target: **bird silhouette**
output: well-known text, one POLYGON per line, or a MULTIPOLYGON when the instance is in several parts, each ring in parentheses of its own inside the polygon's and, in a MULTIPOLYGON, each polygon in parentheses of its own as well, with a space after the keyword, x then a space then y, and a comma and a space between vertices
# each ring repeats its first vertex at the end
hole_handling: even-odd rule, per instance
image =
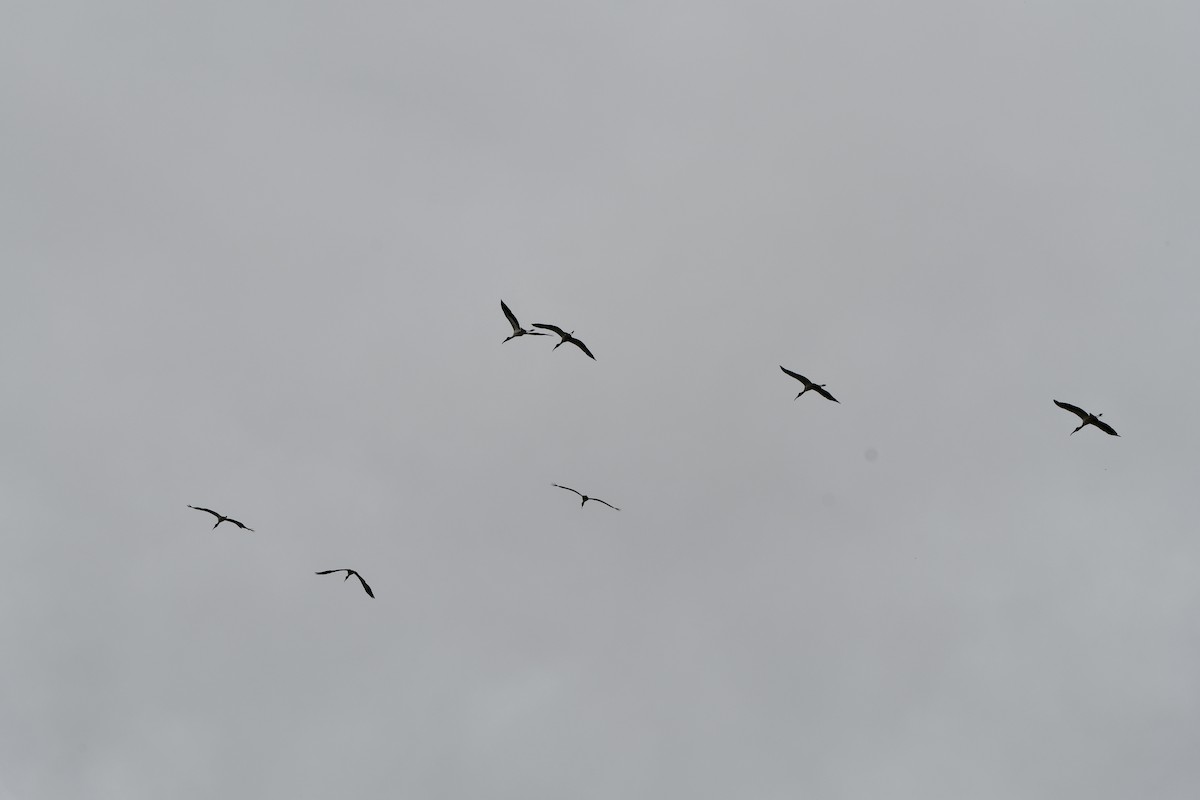
POLYGON ((797 399, 809 390, 815 391, 827 399, 840 404, 840 402, 824 389, 824 384, 817 385, 805 377, 797 373, 780 366, 780 369, 786 374, 803 383, 805 387, 794 399, 797 399))
POLYGON ((347 580, 352 575, 357 577, 368 596, 375 597, 371 588, 358 572, 352 569, 346 568, 315 572, 318 575, 324 575, 343 571, 347 573, 343 581, 347 580))
POLYGON ((1083 421, 1080 425, 1070 433, 1072 435, 1088 425, 1093 425, 1108 434, 1114 436, 1120 435, 1108 424, 1100 420, 1101 414, 1091 414, 1076 406, 1055 400, 1053 401, 1056 405, 1077 415, 1083 421))
POLYGON ((249 528, 239 521, 209 509, 200 507, 193 506, 189 504, 188 507, 197 510, 203 511, 217 517, 217 521, 214 525, 213 530, 223 522, 227 521, 234 524, 240 528, 253 532, 253 529, 249 528))
POLYGON ((556 484, 551 484, 558 488, 567 490, 575 493, 582 498, 581 507, 586 504, 587 501, 592 500, 596 502, 601 503, 615 510, 620 510, 620 509, 598 498, 590 497, 572 488, 556 484))
POLYGON ((514 332, 501 343, 504 343, 513 338, 529 335, 545 336, 549 334, 528 330, 521 327, 515 316, 503 300, 500 305, 514 332))
POLYGON ((574 337, 574 331, 567 333, 563 329, 553 325, 546 324, 534 323, 533 327, 552 331, 561 337, 560 342, 555 345, 553 349, 556 349, 563 344, 568 343, 573 344, 583 351, 586 355, 595 360, 595 357, 582 341, 574 337))

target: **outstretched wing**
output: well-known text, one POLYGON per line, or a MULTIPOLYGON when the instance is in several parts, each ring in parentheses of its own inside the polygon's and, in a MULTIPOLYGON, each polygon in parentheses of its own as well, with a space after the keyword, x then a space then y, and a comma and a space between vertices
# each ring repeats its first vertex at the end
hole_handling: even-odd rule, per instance
POLYGON ((371 588, 363 578, 360 574, 355 571, 351 570, 351 573, 357 577, 365 591, 371 598, 375 597, 371 588))
POLYGON ((620 509, 598 498, 589 498, 595 501, 605 505, 615 510, 620 510, 620 509))
POLYGON ((552 331, 559 335, 560 337, 567 338, 568 334, 560 328, 556 326, 547 324, 535 323, 534 322, 533 327, 552 331))
POLYGON ((583 497, 582 493, 569 487, 564 486, 556 484, 551 484, 558 488, 564 489, 575 493, 581 497, 583 497))
POLYGON ((239 521, 227 517, 227 521, 231 522, 236 525, 240 528, 253 532, 253 528, 252 530, 239 521))
POLYGON ((811 382, 806 377, 785 368, 780 365, 781 370, 788 375, 802 382, 807 386, 812 386, 811 382))
POLYGON ((1093 424, 1109 435, 1118 436, 1120 435, 1109 425, 1101 420, 1097 419, 1093 424))
POLYGON ((1054 403, 1058 406, 1073 413, 1085 421, 1089 418, 1089 414, 1079 407, 1066 403, 1054 400, 1054 403))
POLYGON ((512 326, 514 332, 521 330, 517 319, 503 300, 501 302, 501 307, 503 312, 512 326))
POLYGON ((581 349, 584 353, 594 360, 595 360, 595 357, 583 342, 572 337, 566 340, 575 345, 581 349))
POLYGON ((314 574, 323 575, 330 574, 338 572, 350 572, 346 569, 330 569, 332 570, 319 571, 314 574))
POLYGON ((812 388, 821 395, 826 398, 834 402, 838 402, 840 405, 840 401, 835 398, 827 391, 823 388, 819 386, 814 385, 812 388))
POLYGON ((189 504, 188 507, 196 510, 200 510, 208 513, 220 519, 221 515, 214 511, 206 508, 199 507, 193 506, 189 504))

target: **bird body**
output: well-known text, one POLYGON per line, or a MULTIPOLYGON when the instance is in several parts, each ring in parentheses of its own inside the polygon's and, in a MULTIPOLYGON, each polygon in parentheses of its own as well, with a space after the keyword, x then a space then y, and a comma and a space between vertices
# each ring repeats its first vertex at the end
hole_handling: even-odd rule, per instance
POLYGON ((503 300, 501 300, 501 307, 514 332, 501 343, 504 343, 513 338, 528 335, 544 336, 549 334, 528 330, 521 327, 515 316, 503 300))
POLYGON ((581 497, 581 508, 590 500, 603 504, 615 510, 620 510, 620 509, 598 498, 590 497, 569 487, 556 484, 552 484, 553 486, 573 492, 581 497))
POLYGON ((1119 437, 1119 434, 1108 424, 1100 420, 1101 414, 1092 414, 1074 405, 1054 400, 1053 402, 1059 407, 1072 412, 1082 420, 1081 424, 1071 432, 1071 435, 1090 424, 1110 435, 1119 437))
POLYGON ((793 399, 798 399, 809 390, 813 390, 827 399, 840 404, 840 402, 827 391, 824 384, 817 385, 805 377, 797 373, 780 366, 780 369, 786 374, 803 383, 805 388, 793 399))
POLYGON ((217 517, 217 521, 214 525, 213 530, 223 522, 227 521, 245 530, 253 532, 253 528, 252 530, 239 521, 218 513, 210 509, 193 506, 189 504, 188 507, 197 510, 203 511, 217 517))
POLYGON ((552 331, 561 337, 560 342, 555 345, 553 349, 556 349, 563 344, 568 343, 573 344, 583 351, 587 356, 595 360, 595 357, 582 341, 574 337, 574 331, 566 332, 561 328, 553 325, 548 324, 534 323, 533 327, 552 331))
POLYGON ((358 572, 352 569, 346 568, 338 569, 320 571, 316 572, 317 575, 324 575, 343 571, 347 573, 343 581, 347 580, 352 575, 357 577, 368 596, 375 597, 371 588, 358 572))

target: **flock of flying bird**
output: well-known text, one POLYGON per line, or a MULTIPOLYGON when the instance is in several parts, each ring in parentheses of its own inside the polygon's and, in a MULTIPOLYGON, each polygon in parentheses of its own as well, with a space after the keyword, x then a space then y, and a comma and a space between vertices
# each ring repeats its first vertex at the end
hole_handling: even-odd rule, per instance
MULTIPOLYGON (((1086 426, 1091 425, 1112 436, 1120 436, 1111 426, 1100 419, 1103 415, 1090 413, 1072 404, 1054 400, 1055 405, 1076 415, 1083 422, 1072 431, 1071 436, 1086 426)), ((595 357, 585 344, 574 336, 574 330, 568 333, 558 326, 534 322, 532 327, 549 331, 559 336, 560 340, 553 349, 567 343, 573 344, 594 361, 595 357)), ((810 390, 835 403, 841 403, 821 384, 817 384, 804 376, 780 365, 780 369, 787 375, 802 383, 804 387, 793 399, 798 399, 810 390)), ((523 328, 507 304, 502 299, 501 308, 513 331, 502 343, 521 336, 544 336, 550 334, 523 328)), ((205 512, 217 518, 213 530, 223 522, 228 522, 242 529, 253 532, 252 528, 235 519, 207 508, 189 505, 189 508, 205 512)), ((375 597, 371 588, 362 576, 356 570, 347 568, 318 571, 314 574, 325 575, 345 571, 344 582, 352 576, 356 577, 369 597, 375 597)), ((553 483, 554 487, 575 493, 581 498, 581 508, 590 500, 619 511, 617 507, 599 498, 589 496, 573 488, 553 483)))
MULTIPOLYGON (((370 586, 356 570, 347 568, 342 568, 315 572, 318 576, 339 572, 347 572, 344 581, 349 579, 352 575, 357 578, 368 596, 374 599, 374 594, 370 586)), ((229 522, 241 529, 253 532, 254 529, 250 528, 241 522, 237 520, 207 508, 193 506, 189 504, 189 508, 202 511, 212 515, 218 519, 212 529, 216 528, 223 522, 229 522)))
MULTIPOLYGON (((562 339, 552 349, 556 349, 564 343, 574 344, 588 356, 595 361, 595 357, 581 340, 574 338, 574 330, 569 333, 554 325, 538 323, 534 323, 532 327, 552 331, 562 339)), ((527 330, 521 327, 517 319, 504 301, 502 299, 501 307, 513 330, 512 334, 503 340, 502 344, 513 338, 528 335, 542 336, 550 334, 527 330)))

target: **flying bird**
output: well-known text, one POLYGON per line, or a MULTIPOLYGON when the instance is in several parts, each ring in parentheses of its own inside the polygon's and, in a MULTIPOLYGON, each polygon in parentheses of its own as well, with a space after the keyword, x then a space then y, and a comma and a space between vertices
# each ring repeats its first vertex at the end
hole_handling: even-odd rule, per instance
POLYGON ((510 339, 526 335, 549 335, 549 334, 528 330, 521 327, 515 316, 502 299, 501 304, 502 310, 513 329, 513 333, 501 343, 507 342, 510 339))
POLYGON ((794 399, 797 399, 809 390, 815 391, 830 401, 841 403, 824 389, 824 384, 815 384, 804 376, 780 366, 781 370, 788 375, 798 380, 803 383, 805 387, 794 399))
POLYGON ((197 510, 203 511, 217 517, 217 521, 214 525, 213 530, 223 522, 227 521, 243 529, 253 532, 253 528, 252 530, 239 521, 209 509, 200 507, 192 506, 189 503, 188 507, 197 510))
POLYGON ((572 488, 556 484, 552 484, 553 486, 573 492, 580 496, 582 498, 581 507, 586 504, 587 501, 592 500, 596 502, 601 503, 615 510, 620 510, 620 509, 598 498, 590 497, 572 488))
POLYGON ((1056 405, 1077 415, 1082 421, 1081 425, 1072 431, 1071 435, 1090 424, 1110 435, 1115 436, 1120 436, 1111 426, 1100 420, 1101 414, 1091 414, 1076 406, 1055 400, 1053 401, 1056 405))
POLYGON ((352 569, 344 568, 346 569, 336 569, 316 572, 317 575, 324 575, 343 571, 347 573, 343 581, 347 580, 352 575, 357 577, 368 596, 375 598, 371 588, 358 572, 352 569))
POLYGON ((552 331, 561 337, 561 341, 555 345, 553 349, 556 349, 563 344, 568 343, 574 344, 588 356, 594 360, 596 358, 582 341, 574 338, 574 330, 569 333, 556 326, 547 324, 534 323, 533 327, 552 331))

